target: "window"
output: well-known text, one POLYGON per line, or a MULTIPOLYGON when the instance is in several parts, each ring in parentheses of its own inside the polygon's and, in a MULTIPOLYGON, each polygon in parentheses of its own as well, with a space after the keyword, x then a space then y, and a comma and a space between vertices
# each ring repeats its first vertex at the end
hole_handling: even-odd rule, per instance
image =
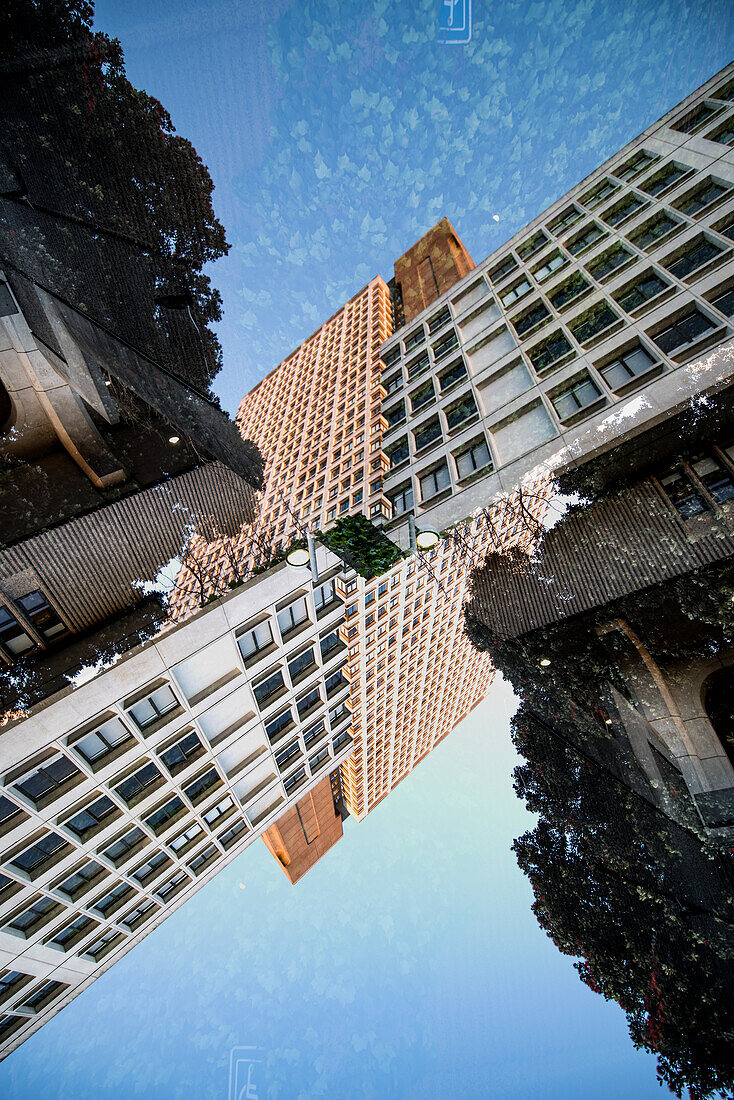
POLYGON ((289 672, 292 682, 298 679, 316 664, 313 647, 311 647, 290 661, 288 665, 289 672))
POLYGON ((270 699, 286 687, 282 673, 279 669, 278 671, 268 677, 254 688, 254 694, 259 706, 262 707, 267 704, 270 699))
POLYGON ((434 359, 437 362, 452 350, 458 346, 458 341, 456 333, 453 330, 448 333, 439 341, 433 345, 434 359))
POLYGON ((630 193, 608 210, 600 215, 605 222, 612 226, 617 226, 637 214, 649 204, 634 193, 630 193))
POLYGON ((659 241, 680 227, 680 223, 676 221, 664 213, 660 213, 630 234, 630 240, 641 249, 648 250, 656 246, 659 241))
POLYGON ((572 322, 569 326, 576 339, 582 344, 590 341, 616 323, 619 319, 616 313, 605 303, 599 303, 580 318, 572 322))
POLYGON ((481 440, 476 442, 468 449, 455 456, 457 475, 460 480, 471 476, 479 470, 493 466, 490 454, 485 441, 481 440))
POLYGON ((527 277, 524 276, 512 285, 506 290, 500 293, 499 297, 503 305, 508 308, 523 297, 532 290, 532 286, 527 277))
POLYGON ((149 762, 129 776, 115 787, 115 793, 129 805, 135 802, 146 794, 150 788, 158 783, 162 778, 162 774, 154 763, 149 762))
POLYGON ((282 635, 286 635, 301 624, 308 621, 308 612, 306 599, 303 597, 277 613, 277 617, 278 625, 282 635))
POLYGON ((720 112, 721 108, 716 105, 708 103, 704 103, 697 106, 687 113, 680 119, 672 124, 671 128, 683 132, 691 134, 699 129, 714 116, 720 112))
POLYGON ((231 797, 227 796, 214 806, 203 814, 203 819, 208 826, 212 828, 233 809, 234 803, 231 797))
POLYGON ((426 350, 422 354, 407 364, 408 379, 411 380, 421 373, 429 367, 429 357, 426 350))
POLYGON ((199 836, 203 835, 203 828, 197 823, 190 826, 185 830, 169 842, 169 847, 175 853, 181 853, 185 848, 190 847, 199 836))
POLYGON ((408 440, 404 437, 385 450, 389 460, 391 468, 395 468, 408 459, 409 455, 408 440))
POLYGON ((397 516, 412 509, 414 502, 412 484, 407 483, 390 494, 390 498, 393 516, 397 516))
POLYGON ((636 153, 623 164, 614 169, 614 175, 621 179, 629 181, 639 175, 657 161, 659 157, 644 150, 641 150, 636 153))
POLYGON ((121 923, 131 931, 141 925, 147 917, 152 916, 154 911, 158 908, 154 902, 149 900, 136 907, 133 911, 124 918, 121 923))
POLYGON ((64 823, 67 828, 71 830, 80 838, 84 838, 87 833, 100 827, 105 819, 116 812, 116 806, 108 796, 104 795, 97 799, 64 823))
POLYGON ((710 495, 717 503, 722 504, 734 498, 734 481, 731 475, 718 460, 711 456, 706 456, 691 462, 691 467, 694 473, 704 486, 710 495))
POLYGON ((651 195, 657 196, 676 184, 684 177, 691 173, 691 168, 671 162, 657 172, 649 179, 641 185, 641 189, 651 195))
POLYGON ((550 230, 556 237, 562 234, 583 217, 582 212, 576 207, 572 205, 565 210, 553 221, 549 225, 550 230))
POLYGON ((336 707, 329 711, 329 720, 332 729, 345 718, 352 715, 345 703, 341 702, 336 707))
POLYGON ((643 375, 654 367, 659 365, 659 361, 652 356, 641 345, 637 345, 599 369, 606 384, 613 390, 619 390, 628 384, 631 380, 643 375))
POLYGON ((445 413, 449 431, 452 431, 461 425, 476 418, 478 414, 476 405, 473 394, 469 393, 446 408, 445 413))
POLYGON ((68 632, 66 627, 41 591, 36 590, 19 598, 17 602, 40 635, 46 640, 50 640, 68 632))
POLYGON ((281 772, 285 771, 293 761, 294 762, 301 754, 301 750, 298 741, 296 740, 276 755, 276 764, 281 772))
POLYGON ((528 355, 535 370, 540 374, 548 371, 551 367, 558 366, 562 360, 574 351, 563 333, 559 331, 541 343, 529 350, 528 355))
POLYGON ((319 752, 309 759, 309 767, 312 773, 312 774, 322 766, 330 757, 328 746, 324 746, 319 752))
POLYGON ((191 881, 188 876, 184 871, 179 871, 157 891, 157 895, 161 900, 165 902, 181 889, 185 883, 187 884, 191 881))
POLYGON ((402 374, 395 374, 390 379, 383 382, 387 395, 389 396, 398 391, 402 387, 403 383, 402 374))
POLYGON ((571 254, 575 256, 581 254, 606 235, 604 231, 595 223, 591 223, 570 240, 566 243, 566 247, 571 254))
POLYGON ((335 589, 333 581, 329 581, 314 589, 314 601, 317 613, 323 610, 336 600, 336 595, 335 589))
POLYGON ((8 922, 8 927, 20 932, 26 937, 31 936, 37 928, 46 923, 61 907, 58 903, 49 898, 41 896, 31 905, 8 922))
POLYGON ((615 300, 626 312, 631 313, 657 297, 671 286, 654 272, 649 272, 644 276, 628 285, 614 295, 615 300))
POLYGON ((582 197, 581 202, 589 208, 594 208, 603 202, 619 189, 619 185, 608 178, 606 178, 582 197))
POLYGON ((435 395, 432 380, 428 380, 410 395, 411 411, 414 413, 427 404, 434 400, 435 395))
POLYGON ((680 199, 674 204, 676 209, 689 216, 695 215, 727 194, 730 188, 713 180, 708 179, 680 199))
POLYGON ((302 767, 283 783, 287 795, 291 793, 290 792, 300 785, 306 777, 306 773, 305 768, 302 767))
POLYGON ((519 336, 527 332, 536 327, 543 322, 550 319, 550 315, 543 302, 539 302, 516 317, 511 322, 519 336))
POLYGON ((66 757, 59 754, 35 769, 14 784, 14 788, 36 805, 42 801, 46 803, 68 785, 70 780, 83 777, 81 771, 66 757))
POLYGON ((430 318, 428 323, 429 333, 433 334, 449 321, 451 317, 448 306, 444 306, 441 310, 430 318))
POLYGON ((508 276, 508 275, 518 267, 517 263, 514 257, 510 255, 503 260, 489 273, 490 281, 494 284, 498 283, 508 276))
POLYGON ((40 1011, 53 1000, 57 998, 64 990, 68 988, 67 984, 54 980, 45 983, 25 1000, 21 1007, 30 1011, 35 1014, 40 1011))
POLYGON ((85 915, 81 915, 59 931, 50 941, 65 950, 74 945, 98 926, 98 922, 94 921, 91 917, 85 915))
POLYGON ((0 604, 0 640, 13 655, 19 655, 36 647, 35 642, 28 634, 8 608, 0 604))
POLYGON ((659 479, 666 495, 673 506, 682 518, 687 519, 704 513, 709 510, 706 500, 694 485, 683 469, 679 469, 659 479))
POLYGON ((121 882, 114 887, 109 893, 96 902, 94 908, 105 917, 120 907, 124 901, 134 893, 133 888, 125 882, 121 882))
POLYGON ((671 259, 664 260, 663 265, 675 276, 680 279, 684 279, 689 275, 722 254, 723 250, 704 237, 693 242, 671 259))
POLYGON ((603 253, 595 260, 588 264, 588 271, 596 280, 600 282, 620 269, 635 258, 633 254, 621 244, 617 244, 603 253))
POLYGON ((590 285, 584 277, 578 272, 576 272, 553 291, 549 295, 549 299, 556 310, 560 311, 567 305, 585 292, 591 289, 590 285))
POLYGON ((184 809, 184 805, 182 801, 178 796, 174 796, 163 805, 157 809, 146 818, 146 824, 157 834, 165 829, 172 820, 178 817, 184 809))
POLYGON ((419 451, 427 447, 442 436, 440 422, 438 416, 434 416, 413 432, 415 449, 419 451))
POLYGON ((711 304, 728 318, 734 317, 734 289, 730 289, 722 294, 717 293, 717 296, 711 299, 711 304))
POLYGON ((216 768, 212 767, 203 774, 195 779, 192 783, 183 788, 184 793, 193 804, 195 804, 202 799, 207 792, 221 783, 221 780, 216 768))
POLYGON ((0 973, 0 1001, 4 1001, 30 980, 30 975, 12 970, 5 970, 0 973))
POLYGON ((696 309, 686 317, 676 322, 657 334, 653 338, 658 347, 666 354, 671 355, 692 344, 704 335, 717 327, 710 319, 698 311, 696 309))
POLYGON ((404 349, 406 353, 408 352, 420 344, 424 340, 425 336, 423 328, 421 327, 405 337, 405 342, 404 340, 405 347, 404 349))
POLYGON ((104 870, 100 864, 91 861, 78 869, 58 886, 59 891, 65 894, 72 901, 85 891, 104 874, 104 870))
POLYGON ((219 836, 219 841, 225 849, 230 848, 247 830, 247 826, 245 822, 240 820, 219 836))
POLYGON ((582 411, 596 404, 601 398, 601 392, 595 383, 590 377, 586 376, 576 381, 551 397, 552 404, 559 418, 563 422, 574 418, 582 411))
POLYGON ((389 367, 400 359, 401 352, 399 344, 396 344, 395 346, 386 351, 382 355, 382 360, 385 366, 389 367))
POLYGON ((133 827, 121 837, 106 848, 102 854, 117 865, 121 862, 142 842, 146 839, 146 835, 139 827, 133 827))
POLYGON ((322 659, 325 659, 327 655, 337 648, 340 643, 339 636, 337 631, 333 631, 320 639, 320 648, 322 659))
POLYGON ((166 866, 170 865, 171 862, 168 856, 162 851, 158 851, 133 872, 133 877, 143 885, 149 881, 166 866))
POLYGON ((517 248, 517 252, 522 260, 526 260, 537 252, 547 243, 548 239, 545 233, 541 229, 531 237, 526 240, 517 248))
POLYGON ((273 641, 271 628, 269 622, 264 621, 242 635, 237 640, 242 655, 245 660, 266 649, 271 645, 273 641))
POLYGON ((466 366, 463 360, 458 360, 445 370, 438 378, 441 391, 446 392, 454 385, 467 376, 466 366))
POLYGON ((340 669, 325 680, 325 685, 327 696, 332 695, 348 683, 345 678, 341 669, 340 669))
POLYGON ((393 406, 382 415, 384 415, 388 425, 388 430, 405 420, 405 403, 401 400, 400 402, 393 406))
POLYGON ((173 691, 167 684, 153 691, 150 695, 129 707, 129 712, 141 731, 150 727, 178 707, 178 701, 173 691))
POLYGON ((94 732, 87 735, 81 739, 72 747, 95 769, 101 766, 105 759, 116 753, 123 745, 134 742, 134 738, 120 718, 113 718, 106 722, 94 732))
POLYGON ((190 732, 174 745, 159 754, 166 767, 172 775, 177 773, 189 762, 201 754, 205 750, 196 732, 190 732))
POLYGON ((25 871, 29 874, 40 871, 44 864, 49 863, 54 857, 69 847, 68 843, 58 834, 51 832, 41 838, 34 844, 11 860, 11 865, 25 871))
POLYGON ((544 262, 533 269, 533 273, 538 282, 542 282, 564 266, 567 261, 558 251, 546 259, 544 262))
POLYGON ((421 499, 425 501, 450 487, 451 482, 447 464, 445 462, 434 470, 422 476, 420 480, 421 499))
POLYGON ((732 117, 712 133, 706 135, 706 140, 714 141, 721 144, 734 145, 734 117, 732 117))

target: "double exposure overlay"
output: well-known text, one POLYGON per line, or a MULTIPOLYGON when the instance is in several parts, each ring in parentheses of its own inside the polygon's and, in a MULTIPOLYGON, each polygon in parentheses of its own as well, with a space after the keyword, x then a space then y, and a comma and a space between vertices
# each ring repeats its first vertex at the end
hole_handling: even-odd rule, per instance
POLYGON ((214 395, 213 381, 227 360, 218 336, 222 302, 207 266, 229 251, 207 167, 158 101, 131 83, 119 41, 95 29, 89 5, 15 0, 1 18, 0 273, 0 1058, 9 1055, 236 859, 261 838, 275 875, 301 887, 439 744, 505 680, 519 702, 507 736, 519 754, 513 786, 533 818, 512 847, 539 925, 592 992, 619 1005, 635 1047, 650 1051, 665 1089, 696 1098, 734 1095, 734 63, 716 73, 486 257, 475 262, 461 238, 461 220, 440 215, 411 246, 395 245, 391 272, 370 274, 241 399, 232 419, 214 395))

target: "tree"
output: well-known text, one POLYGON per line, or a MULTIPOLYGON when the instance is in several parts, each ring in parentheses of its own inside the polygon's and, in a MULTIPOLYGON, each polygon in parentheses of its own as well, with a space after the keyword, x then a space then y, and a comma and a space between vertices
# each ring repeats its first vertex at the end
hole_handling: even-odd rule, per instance
POLYGON ((4 121, 0 141, 4 169, 0 200, 0 215, 4 229, 3 262, 13 271, 39 282, 205 393, 220 365, 221 349, 209 325, 221 318, 221 298, 203 271, 204 265, 228 252, 224 229, 213 213, 211 177, 192 145, 177 133, 163 105, 127 81, 120 42, 92 29, 93 5, 82 0, 10 0, 0 18, 0 90, 4 121))

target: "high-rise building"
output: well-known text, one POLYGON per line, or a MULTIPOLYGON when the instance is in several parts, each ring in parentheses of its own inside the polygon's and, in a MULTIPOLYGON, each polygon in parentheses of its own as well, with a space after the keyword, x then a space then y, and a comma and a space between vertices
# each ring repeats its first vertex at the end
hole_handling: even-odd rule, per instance
POLYGON ((317 545, 318 581, 282 563, 254 578, 181 623, 160 632, 107 669, 66 688, 7 722, 0 737, 0 836, 0 1056, 7 1054, 122 956, 267 829, 288 841, 282 862, 305 870, 309 862, 288 831, 290 807, 304 822, 308 843, 333 844, 341 833, 329 776, 352 750, 345 646, 339 634, 346 609, 335 588, 343 567, 337 556, 317 545))

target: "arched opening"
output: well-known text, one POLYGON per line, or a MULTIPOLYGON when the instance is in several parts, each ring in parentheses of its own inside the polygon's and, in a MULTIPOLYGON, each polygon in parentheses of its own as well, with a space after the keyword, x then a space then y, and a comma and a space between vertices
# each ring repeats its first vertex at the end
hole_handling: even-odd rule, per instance
POLYGON ((720 669, 712 676, 705 687, 704 700, 704 707, 708 717, 730 761, 734 767, 734 667, 720 669))

